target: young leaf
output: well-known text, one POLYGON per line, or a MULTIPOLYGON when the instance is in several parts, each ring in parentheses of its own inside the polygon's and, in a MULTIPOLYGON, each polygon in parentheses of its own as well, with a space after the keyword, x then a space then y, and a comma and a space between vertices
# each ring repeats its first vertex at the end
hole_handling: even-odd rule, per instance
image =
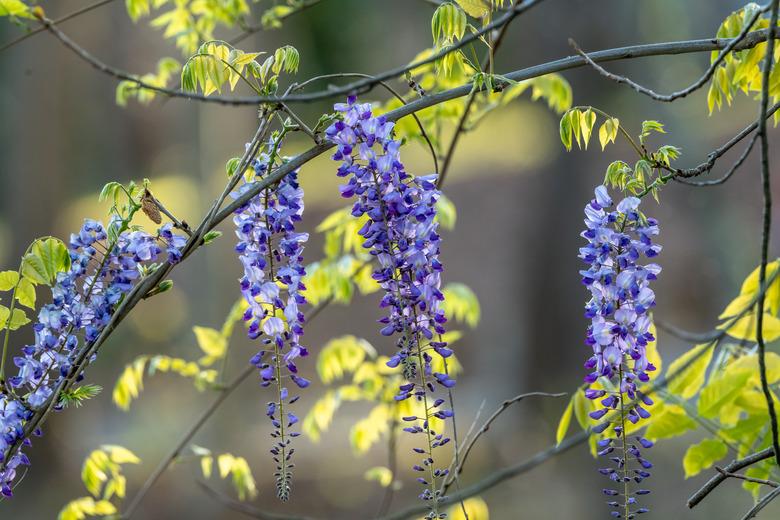
POLYGON ((585 149, 587 149, 588 145, 592 132, 594 126, 596 121, 596 115, 590 108, 585 112, 584 112, 580 118, 580 131, 582 136, 583 142, 585 149))
POLYGON ((702 344, 691 349, 672 362, 667 370, 667 378, 674 374, 674 377, 669 380, 668 389, 671 393, 683 398, 687 400, 694 396, 699 390, 704 382, 706 370, 713 356, 714 348, 713 344, 702 344))
POLYGON ((560 444, 564 438, 569 428, 573 412, 573 408, 574 398, 571 398, 559 422, 556 432, 556 446, 560 444))
POLYGON ((728 449, 725 443, 719 439, 705 439, 699 443, 689 446, 683 459, 683 464, 686 479, 696 475, 702 471, 711 467, 713 464, 727 455, 728 449))
POLYGON ((19 278, 18 272, 14 271, 4 271, 0 273, 0 291, 8 291, 14 288, 18 282, 19 278))

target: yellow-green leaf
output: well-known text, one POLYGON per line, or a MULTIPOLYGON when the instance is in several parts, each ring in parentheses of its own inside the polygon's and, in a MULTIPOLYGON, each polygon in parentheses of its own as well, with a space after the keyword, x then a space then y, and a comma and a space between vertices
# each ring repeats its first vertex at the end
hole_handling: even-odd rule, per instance
POLYGON ((559 422, 556 432, 556 445, 559 445, 565 437, 570 425, 571 420, 573 411, 574 398, 571 398, 559 422))
POLYGON ((14 288, 19 280, 19 276, 18 272, 14 271, 4 271, 0 273, 0 291, 8 291, 14 288))
POLYGON ((697 424, 694 420, 690 418, 681 406, 668 404, 664 403, 660 410, 656 410, 646 431, 645 437, 652 440, 674 437, 696 428, 697 424))
POLYGON ((669 379, 668 390, 672 393, 687 400, 694 396, 699 390, 704 382, 706 370, 711 360, 714 351, 713 344, 703 344, 694 347, 683 354, 669 365, 667 372, 667 378, 669 379))
POLYGON ((217 330, 211 328, 199 326, 195 326, 193 329, 199 347, 204 352, 205 356, 200 359, 199 363, 204 366, 209 366, 224 356, 227 349, 227 339, 217 330))
POLYGON ((458 4, 466 13, 475 18, 482 18, 490 14, 491 10, 488 4, 482 0, 456 0, 458 4))
POLYGON ((705 439, 699 443, 689 446, 683 459, 683 465, 685 473, 685 478, 689 478, 712 466, 716 462, 726 456, 728 449, 725 443, 719 439, 705 439))
POLYGON ((16 292, 16 298, 19 303, 31 309, 35 309, 36 297, 35 287, 27 278, 22 278, 19 282, 16 292))
POLYGON ((369 481, 376 481, 383 487, 387 487, 391 485, 393 481, 393 474, 391 470, 386 467, 380 466, 371 468, 364 473, 364 478, 369 481))
POLYGON ((743 390, 747 381, 751 378, 752 370, 740 368, 735 370, 728 370, 719 375, 711 380, 702 390, 699 398, 698 407, 699 414, 706 418, 711 419, 717 417, 721 408, 733 402, 743 390))

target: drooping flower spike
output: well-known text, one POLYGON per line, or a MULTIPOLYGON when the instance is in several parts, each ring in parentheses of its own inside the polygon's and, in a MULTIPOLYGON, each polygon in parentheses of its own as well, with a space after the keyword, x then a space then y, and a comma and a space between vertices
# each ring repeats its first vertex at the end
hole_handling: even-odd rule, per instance
POLYGON ((381 320, 381 335, 397 337, 398 350, 388 363, 391 368, 401 366, 407 382, 400 387, 396 400, 401 401, 412 398, 422 404, 425 415, 405 417, 404 421, 410 423, 404 430, 413 434, 422 434, 427 439, 423 448, 415 448, 415 452, 424 458, 413 468, 424 475, 417 479, 426 487, 420 498, 430 502, 430 512, 426 518, 445 518, 445 513, 439 513, 440 481, 447 476, 447 469, 435 468, 433 449, 448 443, 450 439, 431 429, 431 418, 446 419, 454 413, 442 407, 444 400, 436 396, 437 388, 448 389, 456 383, 445 373, 434 372, 432 365, 432 352, 446 358, 453 353, 441 339, 446 319, 441 306, 444 297, 440 290, 440 278, 443 267, 439 259, 440 238, 436 218, 436 202, 440 195, 434 175, 416 177, 407 173, 400 159, 400 142, 393 138, 393 123, 380 116, 373 116, 370 104, 360 104, 353 95, 346 103, 335 104, 335 109, 342 116, 325 131, 328 139, 338 146, 333 159, 341 162, 336 175, 347 179, 340 189, 343 197, 355 199, 351 214, 357 218, 368 216, 359 233, 363 238, 363 245, 376 260, 373 277, 385 291, 380 306, 388 311, 381 320))
POLYGON ((587 399, 598 400, 600 407, 589 414, 592 419, 601 421, 591 429, 597 433, 608 432, 598 441, 599 455, 610 458, 614 466, 598 470, 618 485, 603 490, 612 509, 611 515, 616 518, 631 518, 648 511, 643 507, 638 507, 636 497, 650 493, 645 488, 630 492, 630 482, 638 484, 650 475, 651 463, 642 456, 641 450, 652 447, 652 442, 640 436, 629 437, 627 423, 636 424, 650 416, 645 406, 651 406, 653 401, 638 388, 638 384, 649 381, 648 373, 657 369, 647 358, 647 345, 655 339, 650 331, 651 319, 648 311, 655 306, 655 296, 650 286, 662 269, 654 263, 641 264, 643 258, 655 258, 662 248, 652 241, 659 231, 657 220, 645 217, 639 210, 640 199, 631 196, 624 199, 615 208, 605 186, 598 186, 595 191, 595 197, 585 208, 585 231, 581 234, 589 243, 580 249, 579 257, 588 264, 588 269, 580 271, 583 283, 590 289, 591 297, 585 307, 585 316, 592 320, 587 332, 586 343, 593 353, 584 366, 591 371, 584 379, 589 386, 585 392, 587 399))
MULTIPOLYGON (((298 374, 297 358, 308 355, 307 349, 299 343, 303 332, 304 316, 299 307, 305 303, 303 278, 305 274, 302 253, 308 234, 296 232, 295 226, 301 219, 304 208, 303 195, 295 171, 285 176, 279 183, 264 190, 236 211, 234 217, 238 242, 236 249, 245 273, 240 280, 241 292, 248 305, 243 317, 248 323, 248 337, 261 340, 263 347, 250 361, 259 369, 262 387, 274 386, 276 393, 275 400, 268 403, 266 413, 275 428, 271 435, 275 440, 271 453, 276 463, 277 496, 282 500, 289 499, 293 465, 290 461, 294 451, 290 441, 300 433, 290 430, 299 420, 288 408, 299 398, 289 394, 284 380, 289 379, 299 388, 306 388, 310 382, 298 374)), ((253 182, 263 178, 270 170, 277 158, 275 154, 279 147, 275 136, 267 146, 273 156, 263 153, 252 164, 256 176, 244 183, 234 194, 237 199, 253 182)))
MULTIPOLYGON (((181 258, 186 239, 173 233, 168 225, 161 227, 156 237, 140 230, 121 232, 113 244, 102 222, 87 219, 79 232, 71 235, 68 247, 71 260, 70 270, 58 274, 52 289, 52 301, 40 309, 37 322, 33 326, 35 342, 22 348, 22 355, 13 358, 19 373, 7 380, 8 390, 0 390, 0 494, 11 497, 19 466, 31 463, 21 449, 32 444, 25 432, 27 423, 37 411, 49 406, 55 389, 66 378, 83 379, 83 372, 73 373, 79 357, 90 349, 112 317, 119 301, 133 288, 140 278, 140 265, 155 262, 165 246, 169 261, 175 263, 181 258)), ((58 411, 62 406, 55 402, 53 408, 58 411)), ((41 435, 40 430, 35 428, 34 435, 41 435)))

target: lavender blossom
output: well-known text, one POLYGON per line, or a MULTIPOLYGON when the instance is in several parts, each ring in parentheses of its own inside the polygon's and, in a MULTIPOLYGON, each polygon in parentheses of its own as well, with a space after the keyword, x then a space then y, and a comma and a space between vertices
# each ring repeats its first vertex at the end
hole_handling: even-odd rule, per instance
MULTIPOLYGON (((293 464, 289 462, 295 450, 290 447, 291 439, 300 434, 290 429, 299 421, 287 408, 297 400, 297 396, 290 396, 283 380, 287 377, 300 388, 308 387, 309 381, 299 375, 296 360, 308 354, 307 349, 299 343, 303 334, 304 316, 299 307, 305 303, 303 278, 305 274, 302 253, 308 234, 296 232, 295 226, 301 219, 304 208, 303 195, 295 171, 285 176, 277 185, 264 190, 235 212, 234 221, 239 241, 235 249, 244 268, 244 275, 240 280, 241 291, 248 305, 243 319, 248 322, 248 336, 252 339, 260 338, 264 347, 250 360, 259 370, 262 387, 274 385, 276 389, 276 400, 268 403, 266 414, 274 426, 272 437, 277 440, 270 451, 276 463, 277 496, 283 501, 289 498, 293 464)), ((279 144, 272 139, 269 145, 273 155, 263 154, 253 162, 255 177, 236 191, 235 198, 250 187, 250 182, 261 179, 271 168, 279 144)))
MULTIPOLYGON (((65 379, 79 381, 83 379, 83 371, 73 373, 111 319, 118 303, 139 281, 141 264, 154 262, 162 251, 160 242, 166 243, 169 259, 181 259, 181 249, 187 241, 163 226, 156 237, 142 231, 123 231, 112 244, 102 223, 87 219, 80 231, 71 235, 68 247, 71 259, 69 271, 59 273, 52 288, 52 302, 41 307, 37 321, 33 326, 35 342, 22 348, 22 355, 13 358, 19 373, 6 381, 7 387, 0 391, 0 493, 10 498, 19 467, 31 463, 21 449, 31 445, 30 434, 41 435, 40 430, 26 431, 35 413, 51 406, 56 410, 61 409, 54 391, 65 379)), ((92 362, 96 356, 92 353, 86 362, 92 362)))
POLYGON ((662 248, 651 240, 659 231, 657 220, 644 216, 639 210, 640 198, 626 197, 611 211, 613 203, 604 185, 595 189, 595 198, 585 208, 585 230, 582 234, 589 244, 581 249, 579 256, 590 266, 581 272, 583 283, 589 288, 592 297, 586 305, 585 316, 591 320, 585 341, 594 351, 584 366, 591 372, 584 378, 589 387, 584 393, 588 399, 599 400, 600 408, 590 414, 591 418, 601 422, 592 428, 595 433, 610 432, 598 441, 599 455, 609 457, 616 466, 600 469, 601 473, 622 486, 604 489, 604 494, 609 497, 623 497, 607 503, 615 509, 611 513, 614 518, 632 518, 648 510, 636 507, 636 496, 650 493, 642 489, 629 493, 629 481, 640 483, 651 474, 647 471, 653 465, 642 456, 641 449, 652 447, 652 442, 640 436, 630 440, 626 431, 626 421, 634 424, 651 416, 644 406, 651 406, 653 401, 638 388, 638 383, 650 381, 648 373, 657 369, 647 358, 647 344, 655 339, 650 331, 651 319, 648 311, 655 306, 655 296, 649 285, 662 269, 655 263, 639 264, 641 257, 651 258, 656 257, 662 248))
POLYGON ((377 265, 372 276, 385 291, 380 306, 388 311, 381 320, 381 335, 397 337, 398 352, 387 362, 390 367, 401 366, 406 383, 401 385, 396 400, 401 401, 412 397, 424 405, 425 416, 404 418, 411 424, 403 429, 413 434, 423 434, 426 438, 425 449, 414 449, 424 460, 413 468, 426 475, 417 479, 426 487, 420 497, 430 502, 431 510, 426 518, 444 518, 446 513, 439 513, 440 492, 438 482, 447 475, 447 469, 436 469, 432 451, 451 440, 430 428, 431 417, 442 419, 452 416, 452 411, 439 408, 445 401, 434 397, 438 386, 445 391, 456 384, 447 374, 434 372, 432 368, 432 350, 445 358, 453 353, 441 339, 446 319, 440 304, 444 298, 440 290, 440 277, 443 267, 439 259, 440 237, 437 232, 436 203, 440 195, 434 175, 415 177, 406 172, 400 158, 400 142, 393 138, 393 124, 381 116, 373 117, 370 104, 358 104, 354 95, 345 103, 335 104, 335 110, 343 116, 326 130, 326 135, 338 148, 332 159, 342 162, 336 175, 347 179, 340 189, 343 197, 356 199, 351 212, 357 218, 367 216, 368 220, 359 232, 363 239, 363 245, 375 258, 377 265))

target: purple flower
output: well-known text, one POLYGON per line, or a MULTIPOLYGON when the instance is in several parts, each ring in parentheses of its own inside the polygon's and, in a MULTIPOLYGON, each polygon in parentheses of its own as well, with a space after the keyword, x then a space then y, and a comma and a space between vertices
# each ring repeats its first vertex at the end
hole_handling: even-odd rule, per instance
MULTIPOLYGON (((597 389, 587 388, 584 395, 591 400, 600 399, 600 407, 588 415, 600 423, 591 429, 597 434, 612 428, 609 434, 599 441, 600 455, 612 457, 618 468, 604 468, 599 471, 620 484, 633 480, 638 483, 650 475, 645 470, 652 466, 641 454, 640 449, 650 448, 653 443, 641 437, 636 437, 638 444, 627 439, 624 427, 627 421, 634 424, 651 416, 639 403, 653 403, 638 388, 638 382, 649 381, 648 373, 656 369, 647 358, 647 345, 655 339, 650 331, 651 320, 648 313, 655 304, 655 295, 648 285, 662 269, 656 264, 639 264, 641 257, 652 258, 660 252, 661 247, 652 243, 652 237, 658 234, 657 220, 645 217, 639 210, 640 198, 626 197, 611 211, 612 201, 604 185, 595 189, 595 197, 585 208, 585 231, 581 234, 588 242, 578 255, 589 267, 580 272, 583 284, 590 290, 591 298, 585 306, 585 316, 591 320, 585 342, 594 352, 585 365, 591 371, 584 380, 591 385, 602 378, 607 381, 597 389)), ((640 510, 631 511, 630 506, 636 505, 634 497, 625 496, 622 503, 608 502, 621 510, 612 512, 615 517, 638 514, 640 510)), ((614 496, 621 494, 616 490, 604 489, 605 495, 614 496)))
MULTIPOLYGON (((440 240, 436 218, 436 203, 440 196, 434 175, 415 177, 406 172, 400 157, 400 142, 392 137, 394 124, 381 116, 373 117, 371 104, 359 104, 352 95, 346 103, 338 103, 334 108, 342 116, 325 131, 328 139, 338 147, 332 159, 342 162, 336 174, 347 182, 340 189, 342 196, 355 199, 351 214, 357 218, 367 217, 366 224, 358 231, 363 239, 363 247, 375 258, 376 266, 372 275, 384 291, 380 306, 388 313, 380 319, 380 333, 385 336, 396 336, 399 350, 387 363, 390 368, 400 367, 408 383, 401 386, 395 399, 399 401, 411 398, 423 403, 427 416, 416 418, 417 425, 403 428, 411 433, 424 433, 427 438, 426 446, 434 448, 446 444, 449 440, 431 429, 428 417, 451 417, 451 411, 438 411, 434 394, 437 389, 448 390, 456 382, 445 374, 432 373, 432 355, 448 356, 452 353, 440 339, 446 320, 441 305, 444 297, 440 290, 442 265, 439 260, 440 240)), ((434 468, 432 449, 422 451, 428 476, 422 480, 426 488, 420 497, 430 502, 431 508, 428 518, 437 518, 440 497, 437 482, 447 471, 434 468)))
MULTIPOLYGON (((58 273, 52 289, 51 303, 43 305, 39 311, 37 322, 33 326, 35 342, 22 348, 21 354, 12 360, 19 371, 7 381, 14 393, 0 393, 0 493, 10 497, 18 466, 30 464, 21 447, 30 443, 24 428, 35 412, 47 406, 54 397, 54 391, 65 379, 80 380, 84 374, 74 374, 73 370, 79 358, 90 349, 112 317, 119 301, 133 288, 140 278, 140 264, 155 262, 162 250, 158 238, 143 231, 124 231, 112 242, 108 240, 108 233, 100 221, 86 220, 79 232, 71 235, 69 242, 71 265, 67 272, 58 273)), ((158 237, 172 244, 184 245, 184 238, 174 235, 169 229, 158 237)), ((55 403, 54 410, 61 408, 55 403)))
MULTIPOLYGON (((266 412, 275 428, 271 435, 276 440, 271 452, 277 465, 277 496, 284 501, 289 498, 292 466, 290 458, 294 451, 290 446, 290 438, 300 434, 289 430, 299 419, 285 408, 298 398, 290 397, 283 381, 288 378, 300 388, 308 387, 309 381, 297 375, 296 359, 308 355, 307 349, 299 343, 303 333, 304 316, 299 307, 305 303, 303 278, 305 274, 302 253, 309 234, 296 232, 295 226, 301 219, 304 210, 303 191, 297 182, 297 170, 287 175, 277 184, 262 191, 236 211, 233 219, 239 241, 235 248, 244 271, 240 284, 242 294, 248 305, 244 318, 248 323, 248 337, 261 340, 263 348, 251 361, 260 371, 261 386, 274 386, 277 392, 276 401, 269 404, 266 412), (267 353, 269 363, 261 361, 267 353)), ((251 183, 260 180, 272 170, 279 156, 262 153, 252 163, 256 177, 247 181, 232 195, 236 198, 250 187, 251 183)), ((267 150, 278 150, 280 136, 274 135, 267 145, 267 150)))

